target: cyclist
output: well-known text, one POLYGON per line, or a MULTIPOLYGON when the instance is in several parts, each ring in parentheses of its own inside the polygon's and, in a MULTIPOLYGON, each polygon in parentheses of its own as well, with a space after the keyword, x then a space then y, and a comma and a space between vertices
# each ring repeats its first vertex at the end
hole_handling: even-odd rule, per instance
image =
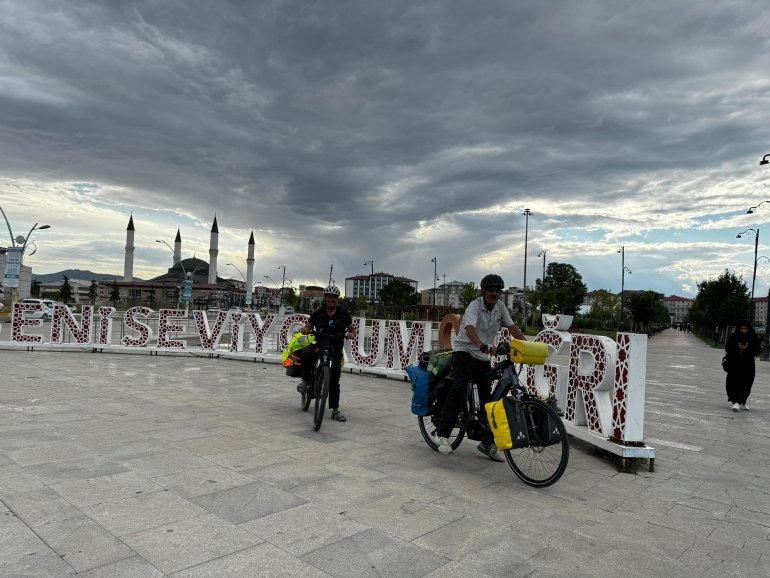
MULTIPOLYGON (((355 327, 349 312, 337 306, 341 291, 335 285, 328 285, 324 291, 324 305, 312 313, 301 330, 304 335, 311 332, 322 333, 326 332, 340 336, 331 339, 335 354, 332 364, 329 388, 329 398, 328 403, 331 410, 331 418, 337 421, 344 422, 346 418, 339 409, 341 364, 343 356, 344 334, 346 330, 350 339, 355 338, 355 327)), ((312 372, 316 362, 317 348, 315 344, 304 347, 301 351, 302 380, 296 388, 301 394, 311 388, 312 378, 312 372)))
MULTIPOLYGON (((501 328, 505 327, 517 339, 526 339, 524 335, 514 323, 508 311, 500 299, 504 284, 502 278, 495 274, 488 274, 480 281, 481 296, 469 304, 464 313, 459 333, 454 343, 452 358, 452 387, 448 393, 444 404, 441 421, 435 433, 435 442, 440 453, 447 455, 452 453, 451 443, 448 437, 455 425, 466 394, 469 381, 473 381, 477 384, 481 409, 491 399, 491 384, 486 377, 490 369, 490 356, 495 353, 494 339, 501 328)), ((498 451, 491 432, 481 441, 477 449, 492 460, 501 462, 505 460, 498 451)), ((484 411, 481 419, 487 419, 484 411)))

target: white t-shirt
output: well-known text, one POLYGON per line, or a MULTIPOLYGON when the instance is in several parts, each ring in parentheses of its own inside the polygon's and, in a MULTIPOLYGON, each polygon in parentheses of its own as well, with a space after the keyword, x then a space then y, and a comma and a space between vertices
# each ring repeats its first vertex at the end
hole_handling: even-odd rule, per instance
POLYGON ((491 311, 485 307, 482 296, 476 299, 467 307, 462 320, 459 334, 455 340, 453 348, 454 351, 465 351, 477 358, 483 360, 488 359, 488 354, 482 353, 476 345, 469 339, 465 328, 469 325, 474 327, 477 335, 482 342, 488 344, 493 344, 497 335, 501 328, 508 327, 513 324, 513 320, 502 302, 498 301, 491 311))

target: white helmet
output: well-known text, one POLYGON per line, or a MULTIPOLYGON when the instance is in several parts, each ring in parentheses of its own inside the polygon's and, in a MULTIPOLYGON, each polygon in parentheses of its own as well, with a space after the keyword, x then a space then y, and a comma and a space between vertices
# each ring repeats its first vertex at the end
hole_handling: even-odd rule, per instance
POLYGON ((340 297, 340 289, 333 285, 328 285, 324 290, 324 296, 328 295, 332 295, 338 297, 340 297))

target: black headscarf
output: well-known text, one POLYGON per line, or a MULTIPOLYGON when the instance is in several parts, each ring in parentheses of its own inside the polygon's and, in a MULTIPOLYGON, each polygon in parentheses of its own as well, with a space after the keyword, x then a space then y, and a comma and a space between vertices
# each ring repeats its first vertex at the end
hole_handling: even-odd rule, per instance
POLYGON ((759 339, 751 323, 747 320, 743 319, 738 321, 734 331, 728 338, 724 349, 729 353, 738 353, 738 342, 748 342, 749 346, 748 351, 755 355, 759 354, 760 344, 759 339), (740 332, 741 327, 748 327, 748 333, 744 334, 740 332))

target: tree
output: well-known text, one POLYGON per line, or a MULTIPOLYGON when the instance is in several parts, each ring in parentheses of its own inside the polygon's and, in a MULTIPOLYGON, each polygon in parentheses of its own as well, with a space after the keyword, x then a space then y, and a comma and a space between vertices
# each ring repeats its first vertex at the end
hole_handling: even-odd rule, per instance
POLYGON ((416 307, 419 303, 419 295, 412 286, 403 282, 398 280, 394 280, 380 289, 379 296, 385 306, 389 308, 394 314, 397 309, 399 314, 403 314, 404 310, 416 307))
POLYGON ((111 291, 109 298, 113 305, 113 307, 116 307, 120 300, 120 293, 117 282, 114 278, 111 291))
POLYGON ((669 315, 668 311, 661 301, 661 295, 653 291, 649 290, 633 294, 629 301, 629 308, 635 323, 639 325, 642 330, 648 329, 650 325, 659 324, 663 324, 669 321, 669 315))
POLYGON ((298 303, 299 299, 298 295, 293 287, 289 286, 284 289, 283 294, 283 300, 284 304, 289 306, 296 307, 298 303))
POLYGON ((480 289, 478 289, 472 281, 468 283, 464 284, 458 296, 459 303, 463 311, 467 308, 469 304, 481 295, 480 289))
POLYGON ((31 297, 40 298, 41 283, 39 280, 32 280, 31 283, 31 297))
POLYGON ((698 292, 692 303, 689 313, 689 321, 703 328, 723 328, 735 323, 738 319, 747 318, 751 309, 751 301, 748 288, 742 277, 726 271, 716 279, 711 279, 697 283, 698 292))
POLYGON ((543 283, 545 288, 545 312, 560 313, 570 315, 575 315, 583 301, 587 292, 587 287, 574 266, 564 263, 553 262, 548 264, 546 271, 545 280, 537 279, 535 286, 535 294, 539 295, 543 288, 543 283))
POLYGON ((602 326, 607 327, 614 325, 614 319, 619 315, 620 300, 619 296, 603 289, 593 292, 593 303, 589 315, 593 320, 602 326))
POLYGON ((97 292, 97 284, 95 280, 92 280, 88 291, 89 303, 94 306, 96 300, 97 292))
POLYGON ((63 277, 63 281, 60 292, 61 301, 65 304, 71 303, 73 293, 72 286, 70 285, 68 277, 65 274, 63 277))

